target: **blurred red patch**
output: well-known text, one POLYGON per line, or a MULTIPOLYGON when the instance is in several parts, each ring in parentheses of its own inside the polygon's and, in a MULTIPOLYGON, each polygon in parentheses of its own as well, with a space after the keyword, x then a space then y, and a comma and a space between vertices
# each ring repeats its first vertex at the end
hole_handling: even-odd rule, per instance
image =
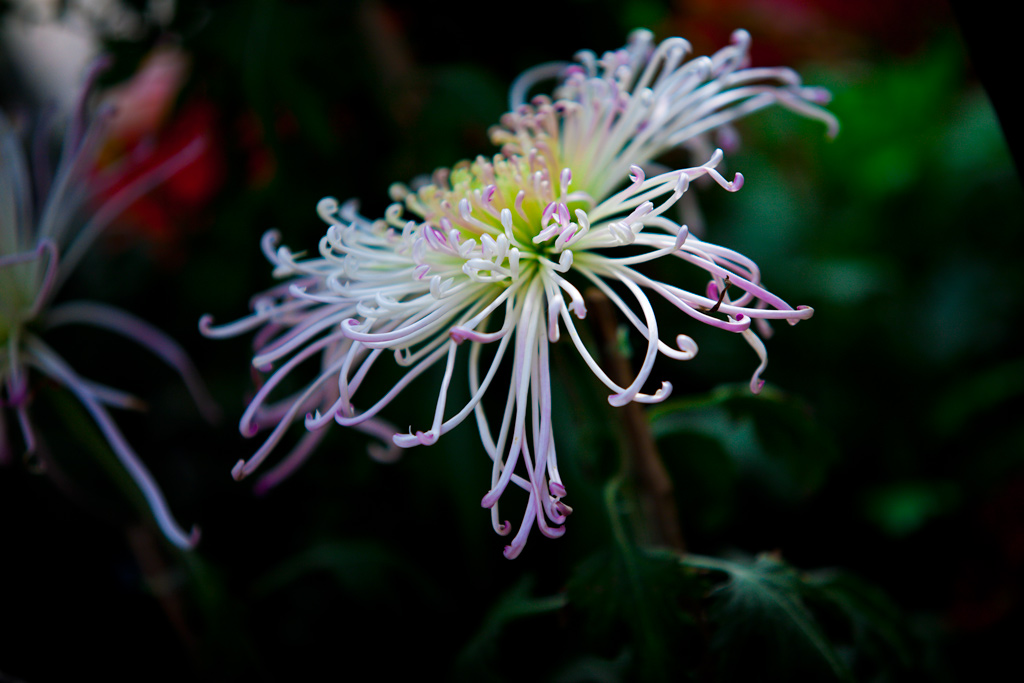
POLYGON ((175 265, 181 261, 181 237, 208 223, 203 212, 225 181, 226 167, 223 149, 219 143, 218 113, 213 103, 198 98, 185 104, 163 129, 148 138, 142 137, 129 147, 124 147, 116 136, 116 125, 106 148, 106 164, 102 162, 95 179, 103 187, 97 199, 101 203, 108 201, 124 188, 138 181, 144 175, 183 164, 129 206, 118 219, 115 234, 131 242, 140 239, 151 243, 158 261, 165 265, 175 265), (110 160, 110 154, 121 147, 123 153, 110 160))

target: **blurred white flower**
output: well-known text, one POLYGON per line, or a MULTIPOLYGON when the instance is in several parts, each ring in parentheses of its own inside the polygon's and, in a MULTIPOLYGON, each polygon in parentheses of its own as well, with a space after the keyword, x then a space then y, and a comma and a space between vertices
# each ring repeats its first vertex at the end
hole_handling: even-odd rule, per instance
MULTIPOLYGON (((104 187, 102 179, 90 176, 111 110, 107 109, 87 117, 89 90, 103 65, 97 62, 82 89, 64 139, 59 161, 52 175, 48 169, 48 126, 40 125, 31 165, 23 152, 22 139, 0 111, 0 390, 3 404, 15 414, 27 453, 34 452, 38 443, 29 412, 31 373, 41 373, 71 391, 92 417, 112 449, 146 499, 162 532, 173 544, 186 549, 198 541, 198 529, 186 533, 174 519, 158 486, 113 421, 108 408, 137 408, 142 402, 126 393, 84 378, 43 339, 49 330, 64 325, 89 325, 120 334, 146 347, 180 374, 199 405, 209 415, 216 411, 189 359, 175 342, 153 326, 128 313, 95 301, 71 301, 53 305, 55 294, 102 231, 138 198, 191 162, 205 144, 200 139, 118 191, 99 205, 94 204, 104 187)), ((4 415, 0 411, 0 461, 9 461, 14 448, 4 415)))

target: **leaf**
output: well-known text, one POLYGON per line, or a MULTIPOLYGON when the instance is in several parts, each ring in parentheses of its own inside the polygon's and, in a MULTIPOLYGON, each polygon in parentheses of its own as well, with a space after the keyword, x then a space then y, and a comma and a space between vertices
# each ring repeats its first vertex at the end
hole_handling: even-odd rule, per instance
POLYGON ((565 607, 568 599, 564 594, 542 597, 531 596, 534 584, 533 576, 526 575, 510 589, 501 595, 486 615, 476 634, 467 644, 459 655, 455 668, 462 680, 488 680, 493 677, 494 664, 498 658, 499 646, 503 633, 510 624, 531 617, 555 612, 565 607))
POLYGON ((930 424, 937 434, 947 439, 962 433, 969 427, 994 414, 999 408, 1024 395, 1024 359, 1014 359, 998 363, 991 367, 971 373, 967 378, 951 386, 949 391, 937 399, 930 424))
POLYGON ((846 572, 833 570, 824 570, 805 574, 802 578, 805 595, 810 599, 839 611, 849 622, 855 651, 885 664, 882 660, 896 660, 903 669, 910 669, 913 663, 912 640, 900 611, 880 589, 846 572))
POLYGON ((630 667, 633 663, 631 653, 627 650, 621 653, 614 659, 610 659, 588 656, 584 656, 570 662, 552 676, 552 683, 619 683, 632 680, 629 676, 630 667))
POLYGON ((817 621, 802 600, 799 574, 788 565, 768 554, 762 554, 751 564, 741 564, 713 558, 690 555, 681 558, 682 564, 693 569, 725 572, 730 580, 712 591, 711 620, 717 627, 715 647, 723 653, 719 666, 732 674, 736 669, 744 673, 751 665, 763 673, 768 664, 802 673, 814 668, 814 660, 828 669, 840 681, 853 681, 852 673, 846 663, 842 660, 817 621))
POLYGON ((621 478, 614 478, 605 486, 604 501, 615 544, 607 551, 597 553, 576 567, 567 587, 571 606, 582 615, 584 636, 588 643, 603 645, 605 655, 617 650, 612 642, 623 638, 636 662, 634 674, 643 681, 674 680, 683 673, 680 668, 696 660, 694 613, 707 589, 705 580, 681 570, 675 553, 638 548, 630 536, 630 519, 642 514, 626 495, 621 478))
POLYGON ((713 437, 700 434, 689 434, 663 438, 659 444, 660 451, 666 454, 665 463, 676 490, 676 501, 681 521, 685 519, 688 539, 695 534, 718 537, 737 516, 739 488, 738 467, 721 442, 713 437))
MULTIPOLYGON (((768 386, 758 395, 751 394, 746 386, 729 385, 718 388, 703 396, 667 402, 651 410, 650 420, 653 433, 660 442, 668 437, 699 437, 715 439, 732 460, 739 474, 779 500, 792 502, 817 490, 823 484, 827 469, 837 458, 837 449, 830 436, 815 420, 808 406, 798 399, 768 386)), ((688 457, 686 448, 664 449, 670 467, 673 456, 688 457)))
POLYGON ((629 654, 633 676, 646 681, 673 680, 698 659, 695 623, 690 611, 695 611, 707 589, 707 583, 703 578, 681 571, 676 556, 659 551, 643 551, 631 546, 593 555, 576 568, 568 585, 569 605, 581 625, 581 636, 589 647, 595 647, 605 656, 629 654), (623 643, 627 649, 620 653, 623 643))
POLYGON ((315 572, 327 572, 344 593, 379 602, 391 602, 396 607, 410 597, 409 592, 419 596, 429 596, 437 591, 425 578, 415 571, 415 564, 408 561, 382 543, 362 540, 347 540, 318 543, 266 574, 256 586, 257 594, 268 594, 302 581, 315 572), (396 590, 396 586, 404 587, 404 592, 396 590))
POLYGON ((866 517, 890 536, 899 538, 908 536, 917 531, 934 518, 952 512, 960 503, 960 489, 954 481, 909 481, 878 486, 866 492, 864 502, 866 517))

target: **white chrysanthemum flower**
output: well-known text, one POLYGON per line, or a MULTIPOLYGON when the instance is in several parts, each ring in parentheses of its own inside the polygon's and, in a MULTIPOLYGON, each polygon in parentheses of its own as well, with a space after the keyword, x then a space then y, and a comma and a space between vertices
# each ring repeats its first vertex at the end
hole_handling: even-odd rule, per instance
POLYGON ((686 147, 700 160, 710 157, 715 147, 730 150, 738 145, 738 136, 731 122, 775 104, 824 123, 831 138, 838 133, 838 119, 820 106, 828 103, 831 95, 824 88, 803 86, 799 74, 787 67, 749 68, 750 34, 742 29, 733 32, 731 44, 712 55, 685 60, 692 47, 684 38, 672 37, 655 46, 652 34, 646 30, 633 31, 625 48, 606 53, 600 58, 588 50, 577 53, 575 64, 553 63, 536 67, 519 76, 510 93, 511 110, 491 136, 505 155, 528 155, 532 149, 544 150, 558 137, 562 163, 574 171, 576 183, 603 197, 617 187, 630 165, 644 166, 671 148, 686 147), (562 77, 553 98, 535 97, 532 107, 524 107, 528 91, 537 83, 553 75, 562 77))
MULTIPOLYGON (((339 396, 337 377, 353 342, 343 334, 341 323, 358 313, 357 302, 330 296, 329 284, 337 275, 335 266, 322 258, 299 260, 286 248, 276 246, 280 236, 274 230, 263 235, 262 246, 265 256, 275 266, 274 275, 288 281, 259 295, 252 302, 253 313, 237 322, 215 327, 211 315, 200 319, 200 329, 204 335, 214 338, 230 337, 259 328, 254 343, 255 353, 252 364, 259 373, 270 373, 260 384, 241 418, 239 428, 243 436, 251 437, 268 428, 272 431, 248 462, 238 464, 232 473, 238 480, 255 470, 280 442, 291 425, 311 411, 328 412, 339 396), (270 395, 296 368, 309 360, 320 363, 315 378, 294 394, 270 402, 270 395), (283 360, 280 366, 274 369, 274 364, 283 360)), ((261 477, 256 486, 257 493, 267 491, 292 473, 313 451, 326 433, 322 430, 309 430, 282 461, 261 477)), ((381 420, 367 420, 359 425, 361 430, 388 443, 395 429, 381 420)), ((369 448, 370 455, 383 463, 397 459, 398 449, 393 446, 385 448, 375 445, 369 448)))
MULTIPOLYGON (((77 300, 53 305, 55 294, 102 231, 142 195, 186 166, 201 150, 203 141, 197 140, 182 151, 133 180, 96 207, 95 202, 106 188, 103 177, 90 177, 111 110, 100 111, 91 122, 85 114, 91 86, 105 63, 99 61, 90 73, 65 136, 58 166, 52 176, 48 171, 47 128, 39 130, 32 165, 27 162, 18 133, 0 112, 0 393, 0 405, 11 408, 19 423, 26 454, 36 452, 37 438, 30 416, 30 373, 38 372, 70 390, 87 410, 112 449, 145 498, 162 533, 180 548, 190 548, 198 541, 198 528, 187 533, 178 525, 153 477, 123 436, 107 409, 112 408, 137 408, 143 403, 131 395, 82 377, 43 339, 48 331, 63 325, 89 325, 125 336, 147 348, 181 375, 193 396, 207 415, 217 413, 192 364, 179 346, 161 331, 130 314, 98 302, 77 300)), ((0 464, 11 459, 13 444, 0 411, 0 464)))
MULTIPOLYGON (((791 306, 762 287, 757 264, 744 256, 692 236, 667 211, 704 175, 731 192, 742 187, 741 174, 729 182, 716 170, 724 154, 715 149, 703 165, 648 174, 643 170, 668 149, 686 144, 699 153, 708 134, 753 111, 775 102, 826 122, 833 133, 836 119, 817 105, 827 99, 820 89, 804 88, 790 69, 745 69, 748 35, 737 31, 733 44, 713 56, 684 61, 686 41, 671 39, 654 48, 648 32, 636 32, 627 47, 600 58, 582 52, 555 92, 555 100, 540 96, 508 113, 491 135, 503 153, 436 172, 432 183, 413 192, 404 186, 392 187, 393 204, 379 222, 360 217, 353 206, 325 198, 317 209, 330 226, 320 244, 320 257, 298 262, 285 248, 268 255, 279 269, 296 278, 286 293, 250 319, 288 325, 293 331, 274 357, 261 352, 256 365, 292 356, 280 369, 325 350, 318 379, 291 406, 279 426, 291 421, 309 397, 317 396, 318 409, 304 420, 311 433, 334 421, 347 426, 367 425, 415 379, 437 363, 445 364, 430 428, 392 437, 397 446, 429 445, 473 414, 493 466, 491 484, 482 501, 498 534, 510 534, 512 525, 500 517, 498 503, 510 484, 526 490, 528 502, 516 535, 504 551, 507 558, 519 555, 534 524, 546 537, 561 537, 569 509, 557 464, 552 413, 549 347, 565 335, 597 379, 609 389, 611 405, 660 402, 672 392, 669 382, 647 391, 657 356, 687 361, 697 353, 696 343, 683 333, 665 342, 649 296, 661 297, 690 318, 744 336, 761 358, 750 385, 757 392, 768 355, 751 322, 781 319, 793 323, 812 316, 811 308, 791 306), (580 289, 591 285, 606 294, 647 344, 634 380, 622 386, 604 371, 585 345, 576 326, 588 313, 580 289), (638 266, 670 256, 706 272, 708 289, 700 294, 646 276, 638 266), (379 360, 389 354, 404 371, 399 380, 361 411, 355 401, 379 360), (512 365, 501 418, 491 423, 482 401, 504 362, 512 365), (470 399, 456 410, 447 403, 459 353, 468 357, 470 399)), ((551 65, 526 73, 513 89, 514 102, 537 80, 556 73, 551 65)), ((235 467, 236 478, 249 474, 266 454, 262 448, 256 457, 235 467)), ((207 333, 233 334, 233 327, 211 328, 207 318, 202 324, 207 333)))

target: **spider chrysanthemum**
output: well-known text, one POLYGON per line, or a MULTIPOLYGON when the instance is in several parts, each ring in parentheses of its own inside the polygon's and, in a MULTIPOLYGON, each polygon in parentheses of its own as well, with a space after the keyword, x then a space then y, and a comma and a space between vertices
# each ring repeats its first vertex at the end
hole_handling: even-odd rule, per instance
MULTIPOLYGON (((473 414, 492 467, 491 483, 481 500, 499 534, 510 534, 514 526, 500 516, 499 501, 510 485, 525 489, 529 500, 505 557, 517 557, 534 525, 545 537, 560 537, 570 508, 562 501, 568 493, 557 466, 551 396, 550 345, 565 339, 609 392, 612 406, 663 401, 673 389, 667 381, 648 389, 657 356, 686 361, 697 353, 696 343, 684 333, 666 336, 650 298, 664 299, 687 318, 744 336, 761 358, 750 384, 757 392, 768 356, 751 323, 776 319, 794 323, 813 315, 809 307, 793 307, 763 287, 757 265, 744 256, 691 235, 670 210, 702 176, 733 192, 743 185, 741 174, 729 181, 716 170, 724 157, 711 136, 732 139, 731 121, 774 103, 823 121, 834 134, 837 121, 821 107, 828 93, 803 86, 793 70, 747 68, 748 34, 737 30, 732 44, 709 57, 684 60, 690 46, 678 37, 654 45, 648 32, 637 31, 624 49, 604 54, 580 53, 574 65, 545 65, 524 74, 512 89, 513 108, 491 133, 502 152, 436 172, 431 183, 413 190, 399 184, 392 188, 393 203, 381 220, 361 217, 353 204, 324 199, 317 210, 329 226, 316 258, 300 260, 286 249, 268 250, 280 273, 295 279, 238 325, 216 328, 205 318, 201 326, 210 335, 225 335, 265 323, 282 333, 257 355, 257 365, 285 361, 267 382, 275 385, 302 359, 318 357, 321 371, 305 391, 275 413, 277 433, 313 403, 303 423, 312 434, 331 422, 354 426, 374 424, 389 403, 429 367, 444 365, 429 427, 392 436, 397 447, 428 445, 473 414), (604 293, 646 343, 634 378, 618 384, 590 353, 577 328, 588 312, 580 289, 590 285, 604 293), (644 263, 665 257, 705 272, 707 290, 697 293, 644 275, 644 263), (399 380, 366 403, 356 397, 374 390, 374 369, 388 358, 404 369, 399 380), (692 167, 670 170, 652 163, 667 150, 684 145, 701 159, 692 167), (449 406, 450 387, 459 358, 468 363, 469 401, 457 407, 449 406), (522 101, 539 79, 559 77, 554 94, 522 101), (503 410, 492 422, 482 400, 490 390, 504 394, 503 410), (512 369, 508 386, 494 387, 501 366, 512 369)), ((268 453, 267 444, 251 459, 235 466, 237 479, 251 473, 268 453)), ((260 411, 259 396, 246 415, 260 411)))
MULTIPOLYGON (((50 330, 68 325, 89 326, 122 335, 147 348, 181 375, 194 398, 209 416, 217 412, 185 352, 168 335, 133 315, 100 302, 75 300, 54 303, 55 295, 101 233, 142 195, 187 166, 204 146, 201 139, 110 193, 111 177, 95 171, 96 158, 114 110, 107 106, 90 117, 88 104, 92 84, 106 64, 101 59, 92 68, 66 132, 55 172, 49 173, 49 126, 39 126, 30 163, 23 151, 21 135, 0 111, 0 406, 10 410, 19 426, 26 456, 35 453, 39 445, 30 410, 34 375, 44 376, 69 390, 89 413, 111 449, 146 500, 161 531, 169 541, 181 548, 190 548, 198 541, 198 528, 187 532, 176 522, 157 483, 123 435, 112 416, 110 408, 140 408, 141 401, 123 391, 85 378, 46 341, 50 330)), ((15 447, 14 435, 0 410, 0 463, 10 460, 15 447)))

